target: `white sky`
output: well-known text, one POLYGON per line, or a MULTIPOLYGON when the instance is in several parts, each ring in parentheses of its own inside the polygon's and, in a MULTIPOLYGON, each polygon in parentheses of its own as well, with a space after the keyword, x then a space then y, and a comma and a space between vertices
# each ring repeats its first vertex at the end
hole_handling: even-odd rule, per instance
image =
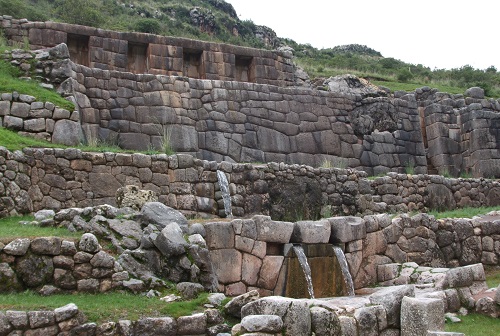
POLYGON ((422 64, 431 68, 458 68, 467 64, 479 69, 485 69, 493 64, 500 71, 500 41, 498 35, 500 31, 500 1, 492 0, 459 1, 455 0, 326 0, 225 0, 233 5, 241 20, 251 20, 256 24, 269 26, 281 37, 290 38, 299 43, 308 43, 317 48, 331 48, 338 45, 351 44, 365 45, 380 52, 384 57, 392 57, 408 63, 422 64))

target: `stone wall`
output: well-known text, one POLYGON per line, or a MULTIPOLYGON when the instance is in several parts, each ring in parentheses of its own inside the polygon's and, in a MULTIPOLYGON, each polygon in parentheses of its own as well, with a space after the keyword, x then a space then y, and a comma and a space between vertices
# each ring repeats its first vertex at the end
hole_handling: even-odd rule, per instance
POLYGON ((7 39, 21 43, 27 41, 32 49, 47 48, 63 43, 68 45, 72 61, 94 68, 126 72, 196 77, 213 80, 239 80, 281 86, 294 85, 294 69, 290 52, 272 51, 171 37, 141 33, 119 32, 63 23, 49 22, 29 22, 24 19, 19 20, 5 15, 0 17, 0 24, 7 39))
POLYGON ((58 210, 73 207, 83 207, 104 204, 116 205, 115 195, 118 188, 127 185, 135 185, 142 189, 152 190, 159 195, 159 201, 187 214, 204 214, 226 216, 216 172, 220 170, 226 174, 229 184, 233 214, 241 217, 256 214, 264 214, 278 220, 314 219, 334 214, 349 215, 388 212, 424 211, 429 208, 449 209, 468 206, 491 206, 499 204, 500 184, 497 180, 450 178, 434 175, 411 175, 390 173, 386 176, 373 179, 366 178, 366 173, 350 169, 324 168, 313 168, 309 166, 274 163, 253 165, 199 160, 185 154, 168 156, 164 154, 153 155, 139 154, 83 152, 77 149, 54 149, 26 148, 22 151, 11 152, 0 146, 0 184, 1 216, 33 212, 43 209, 58 210))
POLYGON ((45 295, 68 291, 76 291, 90 293, 105 292, 116 289, 127 289, 133 292, 138 292, 146 288, 143 282, 131 278, 129 274, 120 264, 116 262, 114 257, 103 250, 94 236, 87 234, 82 236, 81 240, 75 242, 57 237, 23 238, 14 239, 0 244, 1 292, 12 292, 35 288, 45 295))
POLYGON ((10 56, 11 61, 23 68, 30 68, 32 62, 37 65, 30 69, 37 76, 37 69, 46 69, 46 61, 40 55, 58 55, 59 59, 53 61, 49 72, 42 75, 47 83, 53 83, 60 93, 77 103, 77 110, 87 141, 107 141, 128 149, 141 150, 170 148, 177 152, 186 153, 206 160, 242 162, 283 162, 320 166, 326 163, 334 166, 361 169, 373 176, 390 171, 403 172, 410 170, 416 173, 435 172, 457 176, 463 173, 477 177, 494 177, 500 174, 499 134, 500 104, 496 100, 441 93, 434 89, 424 87, 412 93, 398 92, 386 97, 379 89, 374 97, 368 92, 358 93, 355 88, 336 91, 324 91, 231 81, 205 80, 184 77, 129 73, 90 68, 70 62, 66 57, 69 52, 63 44, 42 53, 32 53, 31 58, 24 60, 10 56))
POLYGON ((344 249, 349 269, 354 281, 355 288, 361 288, 385 281, 393 280, 392 284, 404 284, 415 283, 418 277, 411 272, 403 274, 396 273, 391 279, 379 265, 389 265, 398 272, 401 268, 394 263, 411 262, 420 266, 438 267, 455 267, 480 263, 487 265, 498 265, 500 256, 500 229, 497 219, 453 219, 437 220, 432 216, 421 214, 413 216, 403 215, 393 218, 386 214, 360 217, 332 217, 317 221, 281 222, 265 216, 255 216, 250 219, 234 220, 230 223, 205 223, 207 245, 210 251, 222 291, 229 295, 241 294, 256 288, 264 295, 283 295, 282 291, 285 279, 280 278, 286 254, 292 244, 321 244, 330 243, 338 245, 344 249))

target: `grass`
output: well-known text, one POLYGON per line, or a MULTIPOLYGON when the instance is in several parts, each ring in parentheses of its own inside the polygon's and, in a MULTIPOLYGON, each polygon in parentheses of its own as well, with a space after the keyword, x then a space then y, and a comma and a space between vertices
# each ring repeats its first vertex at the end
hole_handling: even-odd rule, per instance
POLYGON ((500 206, 493 206, 491 207, 477 207, 479 208, 468 207, 447 211, 441 211, 433 210, 428 212, 429 214, 434 216, 436 219, 447 218, 471 218, 475 216, 485 214, 492 211, 500 211, 500 206))
POLYGON ((57 92, 43 88, 36 81, 20 79, 17 77, 20 75, 19 70, 3 60, 0 60, 0 92, 4 93, 13 92, 15 91, 21 94, 28 94, 37 98, 37 101, 50 102, 62 108, 73 111, 75 107, 72 102, 69 101, 60 96, 57 92))
POLYGON ((499 332, 499 328, 500 324, 498 319, 474 313, 468 315, 458 317, 463 321, 458 323, 446 323, 445 330, 449 332, 458 332, 463 333, 468 336, 497 336, 499 332))
POLYGON ((457 87, 444 84, 436 83, 429 84, 415 83, 405 83, 394 81, 389 80, 385 81, 376 80, 371 80, 370 82, 378 86, 383 86, 388 88, 392 91, 413 91, 418 88, 425 86, 427 86, 438 89, 441 92, 445 92, 453 94, 464 94, 465 90, 464 88, 457 87))
POLYGON ((486 276, 486 281, 489 289, 490 288, 497 288, 500 284, 500 266, 498 266, 484 265, 485 272, 486 276))
MULTIPOLYGON (((4 294, 0 294, 0 310, 51 310, 72 303, 76 304, 80 310, 85 313, 89 321, 99 323, 110 321, 118 321, 122 319, 136 320, 142 317, 168 316, 175 317, 191 315, 194 312, 203 311, 203 304, 208 303, 208 293, 202 293, 195 299, 188 301, 183 301, 167 303, 160 301, 158 297, 152 298, 121 292, 113 292, 102 294, 59 294, 44 297, 30 291, 20 293, 4 294)), ((166 295, 169 293, 164 293, 161 295, 166 295)))
POLYGON ((31 216, 14 216, 16 217, 11 217, 0 219, 0 241, 5 242, 11 241, 14 238, 29 238, 53 236, 72 239, 80 238, 82 233, 74 233, 69 231, 65 228, 49 227, 41 227, 28 224, 24 225, 19 224, 19 221, 32 221, 35 219, 31 216))
MULTIPOLYGON (((50 148, 67 148, 69 147, 59 144, 55 144, 42 140, 20 135, 16 132, 0 127, 0 146, 6 147, 9 151, 21 150, 27 147, 50 148)), ((125 153, 133 153, 156 154, 163 153, 160 151, 139 151, 123 149, 114 144, 98 141, 87 145, 75 146, 80 150, 88 152, 102 152, 125 153)), ((171 151, 169 155, 174 154, 171 151)))

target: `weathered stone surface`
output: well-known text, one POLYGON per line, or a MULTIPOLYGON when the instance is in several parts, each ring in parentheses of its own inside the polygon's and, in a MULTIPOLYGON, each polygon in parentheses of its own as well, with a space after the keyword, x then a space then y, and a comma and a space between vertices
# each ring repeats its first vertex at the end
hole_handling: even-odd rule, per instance
POLYGON ((134 185, 128 185, 120 188, 116 191, 116 202, 118 207, 130 207, 136 210, 141 210, 144 204, 150 202, 158 202, 158 195, 154 191, 150 190, 142 190, 138 187, 134 185))
POLYGON ((247 332, 253 333, 257 332, 268 333, 279 333, 283 327, 283 323, 282 319, 278 316, 274 315, 249 315, 244 317, 241 321, 241 325, 243 329, 247 332))
POLYGON ((27 238, 18 238, 12 241, 3 248, 3 252, 4 252, 11 255, 20 256, 25 255, 31 243, 31 241, 27 238))
POLYGON ((142 207, 140 215, 140 221, 143 226, 150 224, 157 226, 160 230, 168 224, 174 222, 178 224, 182 230, 183 234, 188 232, 188 223, 186 218, 178 211, 163 204, 159 202, 148 202, 142 207))
POLYGON ((358 336, 357 324, 355 318, 347 316, 339 316, 339 320, 341 328, 342 334, 340 335, 347 336, 358 336))
POLYGON ((28 312, 28 317, 31 329, 32 328, 40 328, 50 326, 55 324, 55 316, 53 311, 32 311, 28 312))
POLYGON ((84 252, 93 253, 99 252, 100 246, 96 236, 91 233, 86 233, 84 234, 83 234, 79 242, 79 249, 84 252))
POLYGON ((252 301, 248 303, 241 308, 241 317, 252 315, 277 315, 283 319, 287 313, 289 307, 294 299, 282 297, 274 296, 269 296, 252 301))
POLYGON ((329 335, 334 336, 340 336, 342 331, 340 321, 335 311, 331 310, 321 307, 310 307, 311 321, 311 331, 315 333, 315 335, 320 336, 325 336, 329 335))
POLYGON ((82 128, 79 122, 63 119, 61 120, 58 120, 55 124, 53 133, 52 138, 52 142, 69 146, 76 146, 81 144, 85 142, 85 139, 82 128))
POLYGON ((188 246, 188 244, 183 236, 183 232, 180 226, 175 222, 170 222, 163 228, 154 241, 155 245, 162 254, 167 258, 185 253, 188 246))
POLYGON ((255 221, 257 230, 257 235, 256 239, 262 241, 266 242, 283 243, 288 243, 293 232, 294 228, 294 224, 289 222, 280 222, 271 220, 271 218, 267 216, 254 216, 252 219, 255 221))
POLYGON ((217 250, 210 250, 210 257, 212 261, 214 269, 217 275, 219 282, 224 283, 232 283, 240 281, 241 277, 242 254, 240 252, 233 249, 221 249, 217 250))
POLYGON ((362 239, 366 237, 366 228, 364 222, 361 218, 357 217, 348 216, 346 217, 333 217, 328 219, 331 225, 331 241, 343 243, 356 240, 362 239))
POLYGON ((203 286, 197 283, 185 282, 181 282, 176 285, 177 290, 184 299, 189 300, 193 299, 197 297, 199 293, 203 292, 204 290, 203 286))
POLYGON ((444 305, 442 301, 438 299, 414 298, 404 297, 402 301, 401 314, 401 336, 420 336, 418 335, 426 336, 428 330, 437 331, 444 331, 444 305))
POLYGON ((331 227, 330 223, 326 219, 321 221, 302 221, 296 222, 294 228, 292 236, 290 242, 295 243, 328 243, 329 241, 331 231, 331 227))
POLYGON ((47 255, 59 255, 61 251, 61 247, 62 239, 57 237, 43 237, 41 238, 36 238, 31 241, 31 249, 33 253, 47 255))
POLYGON ((57 308, 54 310, 55 318, 56 322, 59 322, 70 319, 78 314, 78 308, 73 302, 62 307, 57 308))
POLYGON ((138 320, 135 324, 134 330, 134 334, 138 335, 149 336, 161 335, 168 336, 175 336, 177 326, 176 322, 173 318, 167 317, 161 317, 159 318, 145 318, 138 320))
POLYGON ((12 325, 15 329, 27 329, 29 326, 29 322, 27 312, 23 311, 6 311, 5 314, 7 318, 12 325))
POLYGON ((177 334, 184 335, 195 335, 204 334, 207 327, 207 319, 206 315, 202 313, 198 313, 190 316, 184 316, 177 318, 176 323, 177 321, 177 334))
POLYGON ((46 283, 50 283, 53 277, 54 268, 52 258, 48 256, 28 255, 21 258, 16 261, 16 266, 17 274, 22 282, 29 287, 36 287, 46 283))
POLYGON ((257 285, 262 288, 269 289, 267 290, 272 290, 275 288, 280 271, 282 265, 284 260, 284 256, 266 256, 263 260, 259 278, 257 285))
POLYGON ((370 302, 374 305, 380 305, 384 307, 387 312, 387 322, 389 326, 399 327, 400 319, 401 306, 403 297, 414 297, 414 285, 404 285, 402 286, 394 286, 385 288, 376 292, 369 297, 370 302))
POLYGON ((247 293, 237 296, 232 299, 224 306, 224 308, 227 313, 236 317, 241 317, 241 310, 243 306, 258 299, 259 298, 259 294, 257 290, 252 290, 247 293))

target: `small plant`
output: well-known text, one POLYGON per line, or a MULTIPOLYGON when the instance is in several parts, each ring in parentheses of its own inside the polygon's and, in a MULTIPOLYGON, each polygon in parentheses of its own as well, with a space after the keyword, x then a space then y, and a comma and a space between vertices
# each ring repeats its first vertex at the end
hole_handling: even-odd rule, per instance
POLYGON ((408 161, 405 165, 405 173, 409 175, 414 175, 415 171, 415 163, 412 161, 408 161))
POLYGON ((445 168, 441 170, 440 175, 441 175, 446 178, 450 178, 453 177, 449 171, 449 170, 446 166, 445 168))
POLYGON ((469 171, 464 171, 460 173, 460 177, 466 179, 474 178, 473 177, 472 173, 469 172, 469 171))
POLYGON ((161 151, 166 154, 169 155, 175 154, 171 143, 171 131, 164 125, 163 124, 162 130, 163 132, 161 142, 161 151))
POLYGON ((327 159, 324 159, 322 163, 321 164, 321 168, 324 168, 329 169, 333 168, 333 165, 331 161, 327 159))

